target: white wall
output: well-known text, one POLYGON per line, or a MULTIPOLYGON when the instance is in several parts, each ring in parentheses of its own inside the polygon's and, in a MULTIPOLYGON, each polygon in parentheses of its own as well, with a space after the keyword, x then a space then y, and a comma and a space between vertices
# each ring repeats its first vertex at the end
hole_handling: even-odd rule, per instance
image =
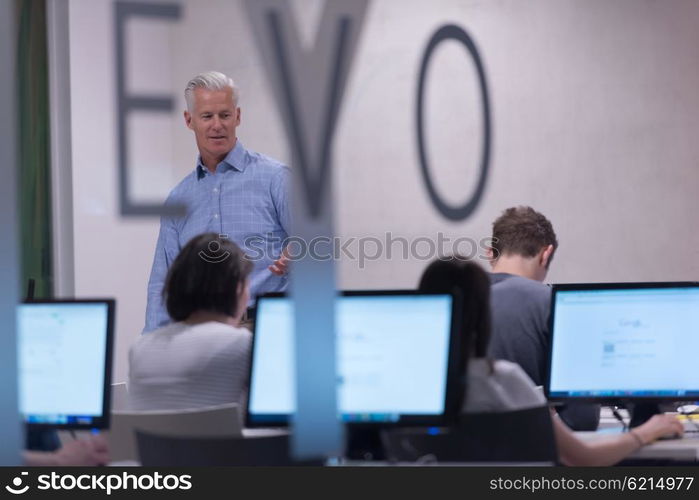
MULTIPOLYGON (((550 273, 550 282, 699 279, 699 233, 694 231, 699 181, 699 64, 695 49, 699 44, 699 3, 692 0, 530 0, 372 1, 340 114, 335 146, 336 226, 343 237, 378 236, 435 237, 439 231, 450 237, 488 237, 492 220, 508 205, 529 204, 551 217, 562 245, 550 273), (444 22, 464 26, 480 48, 490 87, 493 116, 493 144, 491 174, 482 203, 475 214, 463 223, 445 221, 430 203, 419 172, 414 118, 419 62, 430 35, 444 22)), ((92 0, 70 1, 73 165, 76 295, 115 295, 119 301, 115 381, 127 377, 127 347, 140 332, 145 308, 145 291, 158 229, 157 220, 120 219, 117 213, 114 96, 114 60, 111 3, 92 0)), ((231 74, 243 89, 241 138, 246 146, 287 161, 289 151, 263 67, 254 46, 240 2, 227 0, 184 1, 184 17, 178 25, 135 23, 130 31, 131 89, 176 93, 181 107, 180 90, 192 75, 213 68, 231 74)), ((480 110, 473 64, 460 46, 449 41, 438 49, 430 69, 426 126, 433 177, 444 198, 456 204, 467 199, 475 183, 481 141, 480 110)), ((174 117, 136 120, 132 134, 136 144, 131 164, 140 174, 132 187, 141 200, 161 197, 194 166, 196 148, 178 113, 174 117)), ((340 285, 345 288, 414 287, 425 262, 415 258, 405 261, 395 258, 370 262, 361 270, 357 261, 343 260, 340 265, 340 285)), ((297 16, 307 37, 311 37, 320 1, 295 2, 297 16)))

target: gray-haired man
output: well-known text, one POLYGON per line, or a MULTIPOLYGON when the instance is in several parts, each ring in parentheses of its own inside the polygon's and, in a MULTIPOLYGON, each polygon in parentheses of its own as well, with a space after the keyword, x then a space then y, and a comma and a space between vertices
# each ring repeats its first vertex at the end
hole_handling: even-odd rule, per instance
MULTIPOLYGON (((239 91, 232 79, 221 73, 212 71, 198 75, 189 81, 185 89, 186 108, 184 115, 186 126, 194 132, 199 153, 194 171, 185 177, 169 194, 165 204, 185 205, 188 211, 184 217, 163 217, 148 287, 148 300, 144 332, 153 330, 170 322, 162 300, 162 292, 168 269, 182 247, 193 237, 206 232, 213 232, 223 235, 238 244, 252 259, 254 264, 250 284, 251 296, 285 289, 287 282, 287 259, 282 254, 282 244, 289 234, 290 216, 288 202, 289 168, 276 160, 246 149, 237 138, 236 131, 241 122, 241 111, 239 105, 239 91)), ((212 249, 213 254, 206 258, 223 258, 212 249)))

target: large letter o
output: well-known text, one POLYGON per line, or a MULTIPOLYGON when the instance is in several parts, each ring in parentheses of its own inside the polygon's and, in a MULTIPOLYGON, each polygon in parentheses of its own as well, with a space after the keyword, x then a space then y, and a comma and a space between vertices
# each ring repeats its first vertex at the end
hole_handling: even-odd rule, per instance
POLYGON ((487 178, 489 162, 491 141, 491 128, 489 100, 484 71, 478 51, 473 41, 463 29, 455 25, 444 25, 433 35, 428 44, 423 56, 420 69, 417 96, 417 139, 421 171, 430 197, 434 205, 446 218, 456 221, 463 220, 470 216, 477 206, 483 194, 487 178), (437 192, 432 182, 429 171, 426 151, 424 144, 423 121, 423 98, 425 79, 428 65, 433 52, 440 43, 450 39, 457 40, 464 45, 472 57, 476 66, 483 104, 483 144, 479 180, 474 194, 464 205, 454 207, 444 202, 437 192))

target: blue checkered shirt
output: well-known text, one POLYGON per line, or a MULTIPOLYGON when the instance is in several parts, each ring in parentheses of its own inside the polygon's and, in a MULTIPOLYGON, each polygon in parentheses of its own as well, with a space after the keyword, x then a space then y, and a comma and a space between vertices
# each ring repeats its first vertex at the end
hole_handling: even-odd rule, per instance
POLYGON ((198 157, 196 169, 179 183, 170 193, 165 203, 187 206, 187 214, 183 217, 161 217, 160 231, 148 286, 145 333, 171 322, 162 298, 162 291, 168 270, 181 249, 192 238, 202 233, 211 232, 223 235, 240 246, 252 259, 254 266, 251 276, 251 297, 267 292, 284 290, 287 284, 287 276, 275 276, 268 268, 281 253, 283 240, 289 236, 290 218, 288 196, 290 169, 279 162, 258 153, 246 150, 238 139, 235 146, 217 166, 215 173, 211 174, 198 157))

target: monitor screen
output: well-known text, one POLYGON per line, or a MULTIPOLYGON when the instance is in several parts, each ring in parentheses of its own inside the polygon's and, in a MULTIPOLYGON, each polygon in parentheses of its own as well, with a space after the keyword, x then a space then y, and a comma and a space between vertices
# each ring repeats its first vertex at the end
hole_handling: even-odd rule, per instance
POLYGON ((27 424, 67 428, 103 428, 108 426, 111 373, 111 356, 114 301, 109 300, 88 300, 84 301, 62 301, 25 303, 18 306, 19 398, 21 411, 27 424))
MULTIPOLYGON (((399 292, 346 292, 345 296, 338 297, 336 314, 339 385, 338 390, 338 405, 342 420, 347 422, 366 423, 428 422, 444 416, 448 388, 453 300, 451 295, 423 294, 399 292)), ((293 307, 290 299, 283 297, 260 297, 257 303, 248 410, 248 425, 284 425, 295 410, 294 372, 293 357, 293 307)))
POLYGON ((551 328, 552 335, 548 395, 552 399, 639 399, 697 399, 699 395, 699 371, 693 369, 699 349, 699 287, 692 283, 629 283, 623 284, 572 285, 553 285, 551 328))

